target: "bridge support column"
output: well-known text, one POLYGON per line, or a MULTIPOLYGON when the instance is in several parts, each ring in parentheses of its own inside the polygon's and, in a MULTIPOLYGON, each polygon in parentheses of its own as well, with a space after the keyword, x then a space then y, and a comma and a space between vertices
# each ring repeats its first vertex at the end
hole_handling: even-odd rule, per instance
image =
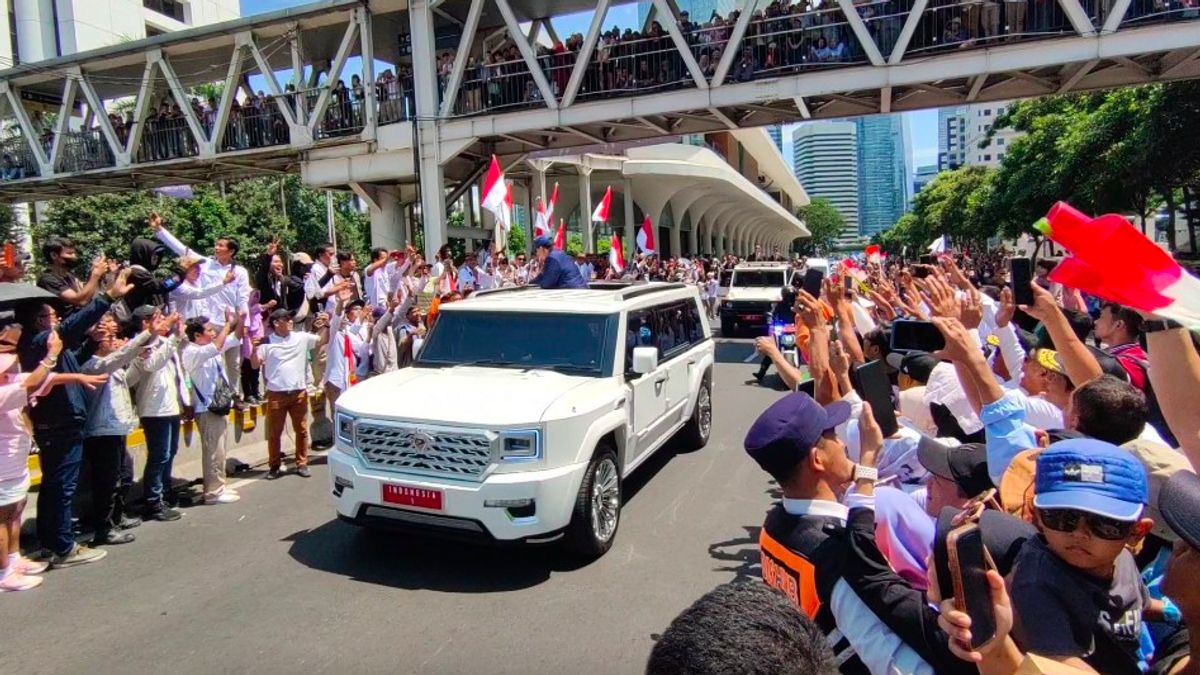
POLYGON ((670 231, 670 249, 671 255, 678 257, 682 254, 681 237, 681 224, 673 212, 672 225, 670 231))
POLYGON ((404 233, 402 209, 395 191, 392 187, 379 187, 375 193, 375 204, 371 205, 369 210, 371 229, 371 241, 372 247, 384 247, 390 250, 403 248, 407 240, 404 233))
POLYGON ((695 222, 691 222, 688 234, 688 255, 693 257, 700 253, 700 250, 698 240, 698 234, 699 224, 695 222))
POLYGON ((633 187, 633 181, 629 178, 624 178, 623 192, 624 200, 624 225, 623 244, 628 253, 627 260, 631 261, 637 252, 635 222, 634 201, 632 193, 633 187))
POLYGON ((438 115, 438 90, 437 61, 434 40, 434 7, 438 4, 436 0, 415 0, 409 7, 412 42, 414 98, 417 110, 417 131, 419 142, 415 148, 420 180, 421 219, 424 232, 425 259, 433 261, 436 257, 436 252, 447 240, 447 210, 445 200, 445 178, 440 155, 439 126, 435 120, 438 115))
POLYGON ((580 213, 580 221, 584 242, 584 253, 591 253, 595 252, 594 235, 594 225, 591 219, 592 211, 591 180, 591 169, 580 165, 579 169, 580 213))

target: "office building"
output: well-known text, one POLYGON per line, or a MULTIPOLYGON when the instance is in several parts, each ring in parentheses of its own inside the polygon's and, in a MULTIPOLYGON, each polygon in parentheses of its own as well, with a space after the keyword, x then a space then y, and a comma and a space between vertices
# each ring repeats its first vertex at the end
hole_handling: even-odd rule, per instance
POLYGON ((11 0, 2 7, 10 31, 0 31, 0 62, 5 66, 17 63, 29 63, 184 29, 239 18, 240 9, 238 0, 108 0, 104 3, 93 0, 11 0))
POLYGON ((926 165, 917 168, 914 174, 913 181, 913 198, 929 183, 935 178, 939 171, 937 165, 926 165))
POLYGON ((968 106, 958 106, 938 109, 939 144, 938 149, 938 170, 952 170, 967 163, 967 121, 969 110, 968 106))
MULTIPOLYGON (((745 0, 678 0, 677 4, 681 12, 687 11, 692 22, 703 23, 708 22, 714 12, 723 17, 727 16, 733 11, 739 9, 745 4, 745 0)), ((644 24, 653 6, 652 0, 638 0, 639 22, 644 24)))
POLYGON ((811 200, 820 197, 830 201, 845 221, 845 227, 838 239, 839 248, 853 248, 863 240, 859 233, 859 171, 858 130, 854 121, 820 121, 800 124, 793 132, 793 164, 796 177, 811 200))
POLYGON ((783 146, 782 125, 773 125, 766 127, 766 131, 774 143, 779 152, 783 153, 783 146))
POLYGON ((855 120, 857 135, 858 209, 858 233, 865 238, 892 227, 904 212, 908 203, 911 186, 909 181, 908 159, 911 155, 906 126, 900 114, 862 116, 855 120))
POLYGON ((996 129, 989 140, 988 135, 992 132, 996 119, 1012 106, 1013 102, 1009 100, 969 105, 966 120, 966 165, 998 168, 1011 143, 1022 134, 1008 127, 996 129))

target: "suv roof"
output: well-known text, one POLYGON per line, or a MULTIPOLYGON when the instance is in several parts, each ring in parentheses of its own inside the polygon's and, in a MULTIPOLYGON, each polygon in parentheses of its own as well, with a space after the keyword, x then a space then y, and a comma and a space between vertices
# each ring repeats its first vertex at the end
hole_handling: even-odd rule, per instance
POLYGON ((465 301, 443 305, 439 311, 497 311, 542 312, 608 313, 665 300, 692 298, 696 293, 695 288, 684 283, 644 282, 625 283, 615 282, 594 282, 586 289, 543 289, 528 286, 487 290, 475 293, 465 301))
POLYGON ((776 262, 768 261, 766 262, 746 262, 737 264, 734 269, 735 271, 750 270, 785 270, 790 268, 790 264, 786 262, 776 262))

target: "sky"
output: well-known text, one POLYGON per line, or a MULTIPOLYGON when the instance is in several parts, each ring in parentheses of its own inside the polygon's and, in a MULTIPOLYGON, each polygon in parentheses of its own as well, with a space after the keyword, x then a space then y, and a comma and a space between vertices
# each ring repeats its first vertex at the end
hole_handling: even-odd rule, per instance
MULTIPOLYGON (((903 115, 910 134, 912 153, 910 169, 937 163, 937 110, 923 110, 914 112, 897 113, 903 115)), ((589 11, 552 19, 551 23, 560 37, 575 33, 586 33, 593 14, 589 11)), ((636 2, 611 7, 604 21, 605 28, 615 25, 623 29, 627 27, 638 28, 638 12, 636 2)), ((278 10, 284 8, 305 4, 310 0, 241 0, 241 13, 245 16, 278 10)), ((794 125, 787 125, 784 129, 784 156, 791 166, 791 136, 794 125)))

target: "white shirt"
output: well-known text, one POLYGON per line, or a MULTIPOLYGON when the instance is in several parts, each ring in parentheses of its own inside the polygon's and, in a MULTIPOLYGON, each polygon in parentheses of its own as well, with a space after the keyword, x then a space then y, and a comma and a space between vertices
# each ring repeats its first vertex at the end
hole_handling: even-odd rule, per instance
POLYGON ((328 272, 328 267, 319 261, 314 262, 304 280, 304 285, 306 296, 310 299, 321 300, 323 292, 323 286, 320 281, 328 272))
POLYGON ((395 261, 389 261, 385 265, 375 268, 371 273, 366 275, 364 281, 364 300, 368 305, 382 307, 387 306, 387 300, 394 288, 392 284, 395 261))
POLYGON ((215 389, 217 381, 225 377, 223 360, 217 357, 223 352, 240 347, 240 340, 235 336, 229 335, 220 351, 214 342, 201 346, 189 341, 182 353, 181 358, 185 370, 197 395, 195 399, 195 409, 196 413, 207 412, 207 406, 215 389))
MULTIPOLYGON (((219 283, 202 288, 190 282, 185 282, 171 291, 169 297, 174 310, 178 312, 184 320, 201 316, 206 309, 200 301, 221 291, 224 286, 224 279, 219 283)), ((221 316, 223 321, 224 313, 222 312, 221 316)))
POLYGON ((176 238, 165 228, 160 228, 156 233, 156 237, 178 256, 193 256, 202 258, 203 262, 197 285, 204 290, 216 284, 220 286, 219 290, 207 297, 193 300, 193 306, 215 326, 225 326, 225 309, 231 309, 245 316, 248 312, 250 291, 250 284, 248 274, 245 268, 235 263, 228 265, 221 265, 214 258, 203 256, 186 246, 176 238), (232 283, 226 284, 224 278, 231 269, 235 272, 235 277, 232 283))
POLYGON ((288 392, 307 389, 308 372, 308 353, 319 343, 319 336, 301 331, 292 331, 285 337, 273 334, 267 343, 260 344, 257 348, 257 356, 263 363, 262 368, 268 391, 279 392, 288 392))
POLYGON ((345 325, 341 317, 333 316, 330 326, 331 335, 327 348, 327 358, 324 382, 344 391, 350 387, 350 378, 348 358, 344 348, 347 336, 355 359, 355 371, 358 379, 364 379, 368 373, 370 365, 369 352, 369 343, 362 324, 345 325))

